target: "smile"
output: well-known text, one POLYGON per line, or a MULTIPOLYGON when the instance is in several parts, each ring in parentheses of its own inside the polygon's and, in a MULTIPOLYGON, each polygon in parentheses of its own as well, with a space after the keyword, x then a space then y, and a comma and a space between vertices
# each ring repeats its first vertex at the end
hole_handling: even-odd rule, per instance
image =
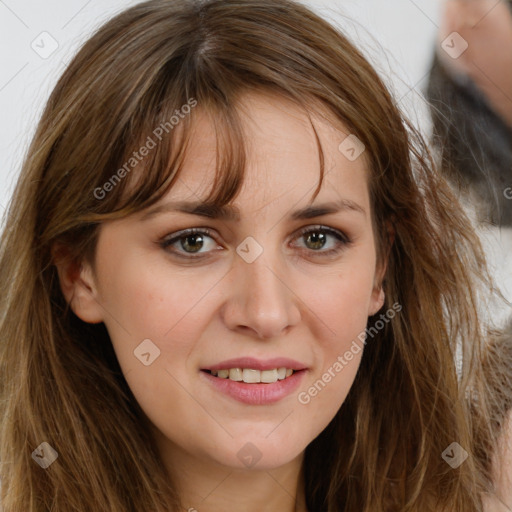
POLYGON ((282 367, 278 368, 266 370, 262 370, 247 368, 238 368, 224 369, 216 371, 210 371, 211 375, 224 379, 229 379, 236 382, 255 383, 273 383, 291 376, 295 370, 282 367))
POLYGON ((261 371, 248 368, 234 368, 227 370, 220 370, 214 371, 202 370, 198 373, 215 391, 234 399, 240 402, 251 405, 266 405, 274 403, 288 396, 297 390, 307 370, 293 370, 284 368, 284 378, 279 379, 279 375, 283 375, 283 368, 278 368, 271 370, 265 370, 261 371), (234 380, 239 378, 241 373, 242 380, 234 380), (233 380, 231 376, 232 369, 233 371, 233 380), (218 376, 219 373, 225 376, 218 376), (213 373, 217 373, 216 377, 213 373), (265 382, 265 379, 270 382, 265 382))

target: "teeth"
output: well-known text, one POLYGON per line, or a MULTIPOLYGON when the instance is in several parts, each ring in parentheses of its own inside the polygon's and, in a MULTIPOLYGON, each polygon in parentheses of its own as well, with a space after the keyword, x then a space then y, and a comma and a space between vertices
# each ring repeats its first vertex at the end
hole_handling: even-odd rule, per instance
POLYGON ((238 368, 234 368, 229 370, 229 376, 230 380, 237 381, 242 381, 243 379, 243 374, 242 369, 238 368))
POLYGON ((283 380, 293 374, 294 370, 283 367, 274 369, 261 371, 259 370, 244 368, 238 368, 224 369, 216 371, 211 371, 211 374, 219 378, 228 379, 239 382, 252 383, 273 383, 279 380, 283 380))
POLYGON ((261 382, 266 383, 272 383, 277 381, 278 379, 277 369, 272 369, 274 370, 269 370, 261 371, 261 382))
POLYGON ((257 383, 261 382, 261 373, 259 370, 249 369, 243 369, 243 382, 248 383, 257 383))

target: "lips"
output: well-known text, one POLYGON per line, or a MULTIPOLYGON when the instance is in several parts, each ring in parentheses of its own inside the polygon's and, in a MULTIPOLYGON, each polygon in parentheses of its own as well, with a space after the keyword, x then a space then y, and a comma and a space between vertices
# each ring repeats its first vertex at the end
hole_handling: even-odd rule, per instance
POLYGON ((244 357, 240 358, 236 358, 223 361, 200 369, 212 371, 227 370, 234 368, 252 369, 261 371, 284 367, 285 368, 297 371, 307 369, 307 366, 295 360, 289 358, 281 357, 264 360, 257 359, 252 357, 244 357))
POLYGON ((288 396, 296 390, 308 369, 307 365, 289 358, 279 357, 263 360, 251 357, 242 357, 223 361, 201 369, 200 373, 201 379, 215 390, 237 401, 250 405, 270 405, 288 396), (276 372, 279 376, 276 381, 276 372))
POLYGON ((237 382, 230 379, 215 377, 206 370, 199 372, 200 378, 216 392, 242 403, 249 405, 256 405, 260 406, 273 404, 289 396, 296 391, 306 374, 307 370, 302 370, 294 371, 292 375, 284 379, 271 383, 255 383, 237 382))

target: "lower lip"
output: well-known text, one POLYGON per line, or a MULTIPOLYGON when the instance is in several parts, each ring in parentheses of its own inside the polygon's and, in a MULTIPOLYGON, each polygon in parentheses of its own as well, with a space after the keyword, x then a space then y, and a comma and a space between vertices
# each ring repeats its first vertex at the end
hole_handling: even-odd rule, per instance
POLYGON ((272 383, 259 383, 251 384, 216 377, 205 371, 200 371, 204 378, 219 391, 243 403, 253 405, 265 405, 274 403, 289 395, 298 388, 306 370, 295 371, 290 377, 272 383))

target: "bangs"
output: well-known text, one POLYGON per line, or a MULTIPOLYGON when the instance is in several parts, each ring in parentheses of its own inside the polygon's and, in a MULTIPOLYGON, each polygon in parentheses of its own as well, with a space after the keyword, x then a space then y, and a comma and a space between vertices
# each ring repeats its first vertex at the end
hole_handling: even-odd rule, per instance
POLYGON ((178 180, 186 159, 188 150, 194 142, 195 127, 199 113, 206 113, 215 133, 216 144, 215 167, 215 176, 212 188, 203 201, 205 205, 217 207, 226 205, 235 198, 244 182, 247 159, 246 136, 240 114, 240 97, 243 92, 272 92, 298 104, 305 110, 314 133, 319 155, 319 170, 320 178, 311 200, 317 196, 321 188, 325 171, 325 157, 318 134, 311 119, 311 109, 305 105, 300 97, 287 94, 275 87, 247 88, 232 92, 231 97, 214 89, 198 89, 191 95, 161 90, 161 95, 147 94, 136 108, 137 114, 127 122, 124 132, 117 143, 119 149, 115 165, 112 161, 104 170, 99 187, 108 191, 98 203, 95 213, 81 221, 98 222, 122 218, 140 211, 154 204, 167 194, 178 180), (140 134, 130 138, 126 134, 140 134), (117 169, 113 174, 111 169, 117 169))
POLYGON ((208 105, 197 106, 197 100, 192 96, 188 99, 184 97, 178 101, 170 100, 151 106, 141 103, 140 107, 141 117, 132 119, 129 125, 129 132, 135 134, 122 148, 123 140, 119 141, 120 145, 119 156, 115 165, 106 167, 102 176, 102 182, 99 186, 110 190, 98 204, 94 221, 99 222, 124 217, 142 210, 153 204, 163 197, 178 180, 184 164, 188 150, 193 141, 198 108, 207 113, 210 122, 215 131, 216 147, 215 181, 206 201, 213 204, 225 204, 232 200, 242 185, 246 160, 246 150, 243 131, 237 111, 231 108, 223 107, 212 100, 208 105), (191 110, 182 117, 175 114, 182 110, 185 105, 191 110), (113 174, 111 169, 118 169, 113 174))

